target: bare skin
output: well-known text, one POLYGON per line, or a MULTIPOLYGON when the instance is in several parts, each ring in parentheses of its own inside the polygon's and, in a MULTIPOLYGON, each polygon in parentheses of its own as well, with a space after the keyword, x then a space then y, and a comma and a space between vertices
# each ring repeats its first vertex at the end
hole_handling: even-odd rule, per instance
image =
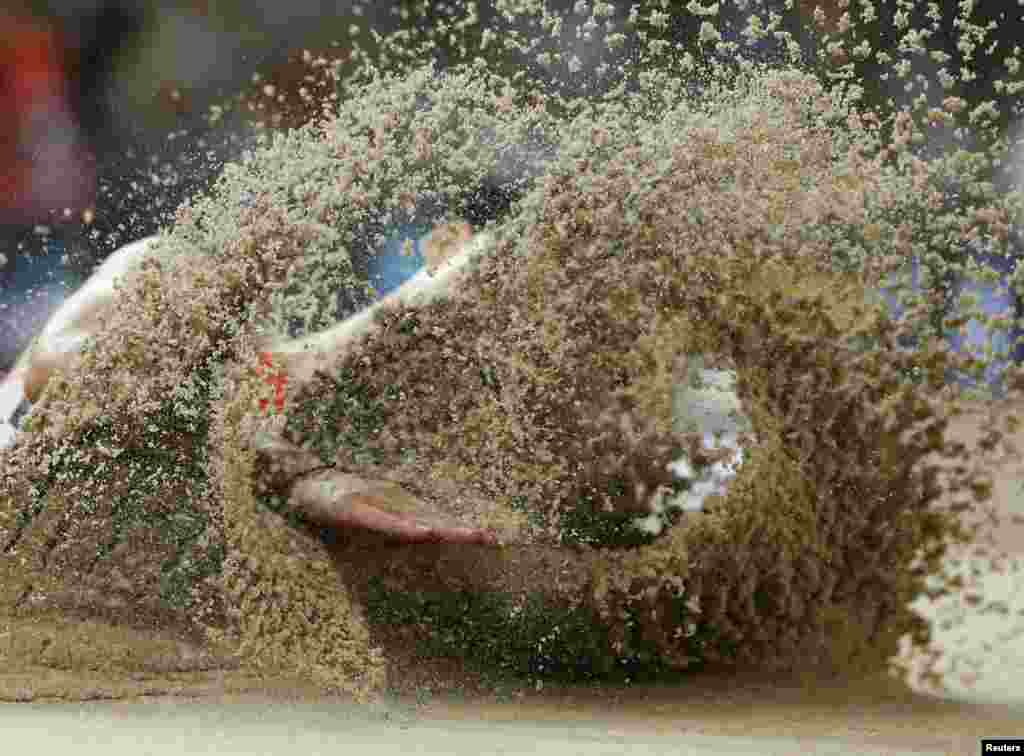
MULTIPOLYGON (((359 528, 374 531, 403 543, 433 543, 497 545, 498 541, 496 535, 486 530, 462 525, 450 520, 418 499, 411 496, 394 483, 367 492, 347 491, 346 475, 332 471, 326 471, 298 480, 292 490, 292 500, 320 524, 336 528, 359 528), (408 504, 414 505, 400 512, 389 511, 399 504, 408 504)), ((359 484, 372 484, 376 481, 356 479, 359 484)))
POLYGON ((319 458, 276 435, 258 431, 249 442, 256 452, 262 487, 274 489, 287 495, 290 507, 311 521, 326 527, 344 529, 357 528, 376 532, 390 539, 405 543, 438 543, 496 545, 498 541, 496 535, 486 530, 467 526, 446 515, 428 503, 410 494, 397 483, 351 475, 324 465, 319 458))
MULTIPOLYGON (((390 539, 405 543, 497 544, 497 538, 492 532, 457 523, 428 504, 412 496, 395 483, 361 478, 323 467, 317 459, 306 460, 303 468, 315 467, 320 469, 305 471, 296 470, 290 482, 291 506, 319 525, 332 528, 357 528, 374 531, 390 539)), ((33 402, 39 399, 51 374, 57 369, 67 367, 73 354, 44 353, 33 359, 26 380, 26 396, 33 402)), ((263 438, 260 449, 267 462, 273 457, 292 455, 299 457, 311 456, 282 439, 275 438, 272 443, 263 438)))
POLYGON ((472 240, 474 234, 471 226, 465 222, 454 222, 437 226, 424 240, 423 244, 427 270, 432 273, 446 260, 457 254, 459 250, 472 240))
MULTIPOLYGON (((329 528, 370 530, 401 543, 435 543, 497 545, 499 538, 492 532, 460 523, 427 502, 413 496, 393 482, 361 478, 322 466, 317 458, 279 437, 265 437, 252 440, 252 444, 270 464, 296 465, 286 477, 290 505, 314 522, 329 528)), ((284 392, 281 380, 299 385, 311 380, 326 351, 336 357, 346 349, 351 335, 343 328, 326 333, 329 337, 320 349, 308 351, 278 350, 268 343, 265 355, 284 368, 276 374, 268 370, 267 381, 276 387, 275 405, 279 412, 284 410, 284 392)), ((433 272, 474 237, 470 225, 463 222, 438 226, 424 242, 428 271, 433 272)))
MULTIPOLYGON (((280 438, 263 436, 250 441, 260 457, 261 465, 273 467, 279 473, 275 488, 288 494, 290 506, 321 526, 331 528, 368 530, 401 543, 497 544, 497 538, 494 533, 455 521, 429 504, 411 495, 395 483, 361 478, 326 467, 315 457, 280 438)), ((266 380, 277 389, 274 403, 279 412, 285 410, 283 384, 287 382, 297 387, 311 378, 323 352, 280 349, 281 344, 269 345, 265 357, 273 357, 273 364, 281 369, 267 371, 266 380)), ((54 371, 68 367, 76 351, 41 350, 30 356, 23 370, 26 398, 33 403, 38 401, 54 371)), ((105 293, 84 305, 67 330, 85 335, 94 332, 104 320, 102 316, 115 300, 113 294, 105 293)), ((441 230, 428 244, 428 257, 435 265, 451 253, 452 248, 472 237, 468 224, 459 224, 441 230)), ((346 348, 345 338, 326 334, 324 350, 336 354, 346 348)))

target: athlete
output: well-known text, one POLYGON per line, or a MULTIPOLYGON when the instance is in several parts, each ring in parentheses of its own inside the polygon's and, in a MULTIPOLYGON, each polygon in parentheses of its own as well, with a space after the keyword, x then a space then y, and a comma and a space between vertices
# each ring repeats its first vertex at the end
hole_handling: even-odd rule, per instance
MULTIPOLYGON (((257 453, 291 473, 291 506, 325 527, 370 529, 403 542, 496 543, 493 533, 454 522, 391 482, 362 479, 325 468, 318 458, 278 437, 262 436, 254 440, 257 453)), ((55 312, 33 344, 20 358, 0 387, 0 415, 6 420, 0 430, 0 443, 6 446, 16 442, 19 424, 40 396, 54 371, 65 366, 90 337, 100 335, 105 316, 116 299, 115 282, 134 270, 153 250, 155 237, 149 237, 120 248, 103 263, 86 283, 55 312)), ((301 339, 269 343, 261 356, 267 381, 276 387, 274 402, 276 411, 285 412, 285 386, 290 382, 299 383, 312 378, 317 360, 324 355, 336 355, 372 328, 375 309, 400 301, 409 304, 426 300, 447 289, 463 266, 487 243, 487 234, 474 235, 466 222, 441 226, 419 242, 425 267, 371 307, 358 312, 330 330, 301 339)), ((269 401, 263 401, 260 411, 269 412, 269 401)))

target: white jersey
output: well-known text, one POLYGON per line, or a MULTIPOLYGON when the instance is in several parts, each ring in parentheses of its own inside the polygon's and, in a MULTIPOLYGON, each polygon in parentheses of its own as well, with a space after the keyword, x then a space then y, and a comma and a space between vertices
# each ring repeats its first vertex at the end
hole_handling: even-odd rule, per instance
POLYGON ((33 354, 45 352, 60 353, 78 350, 96 326, 94 317, 97 307, 113 297, 115 281, 121 280, 149 254, 157 237, 151 236, 126 245, 117 250, 101 264, 85 284, 57 308, 33 342, 19 357, 13 369, 0 385, 0 446, 8 446, 14 443, 19 423, 27 410, 25 382, 33 354))

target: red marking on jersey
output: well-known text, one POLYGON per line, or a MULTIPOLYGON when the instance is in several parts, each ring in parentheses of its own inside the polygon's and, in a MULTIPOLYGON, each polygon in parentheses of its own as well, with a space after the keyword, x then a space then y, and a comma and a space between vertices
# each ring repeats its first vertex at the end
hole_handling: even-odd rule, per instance
MULTIPOLYGON (((264 380, 275 389, 274 405, 278 412, 284 412, 286 390, 288 383, 288 377, 285 369, 281 367, 275 372, 268 372, 264 380)), ((264 351, 260 355, 260 364, 257 368, 257 374, 263 376, 265 367, 272 371, 274 367, 273 354, 264 351)), ((260 399, 260 412, 268 413, 269 399, 260 399)))

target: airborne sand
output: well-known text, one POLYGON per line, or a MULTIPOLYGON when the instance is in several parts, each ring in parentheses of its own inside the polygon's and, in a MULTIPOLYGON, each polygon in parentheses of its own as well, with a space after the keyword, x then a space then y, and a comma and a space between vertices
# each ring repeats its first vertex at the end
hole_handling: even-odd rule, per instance
MULTIPOLYGON (((48 745, 73 740, 77 752, 134 750, 143 739, 158 753, 207 751, 284 753, 346 744, 374 753, 393 753, 416 744, 431 753, 483 753, 500 740, 507 753, 614 753, 626 747, 649 753, 696 753, 711 747, 722 753, 921 753, 962 754, 976 752, 981 737, 1020 737, 1024 711, 1024 511, 1020 471, 1011 465, 996 480, 994 506, 1005 520, 991 533, 1008 566, 1005 576, 994 573, 987 558, 977 558, 986 601, 1006 600, 1008 615, 964 605, 960 595, 925 610, 934 621, 935 645, 950 649, 945 695, 908 689, 883 675, 854 681, 838 679, 806 682, 711 671, 697 673, 678 686, 523 687, 500 694, 469 692, 474 686, 438 669, 433 691, 400 692, 377 704, 360 705, 287 682, 268 686, 240 673, 226 671, 104 679, 102 674, 73 682, 55 670, 0 675, 0 695, 6 700, 60 700, 62 689, 88 687, 98 702, 41 706, 18 704, 0 707, 3 730, 19 744, 48 745), (944 629, 938 623, 950 617, 963 619, 944 629)), ((968 441, 977 430, 978 420, 964 417, 955 424, 952 436, 968 441)), ((1014 440, 1024 444, 1023 431, 1014 440)))
MULTIPOLYGON (((565 754, 572 746, 567 737, 557 738, 538 723, 587 724, 587 733, 576 733, 577 750, 600 751, 621 752, 658 733, 673 736, 659 745, 662 751, 683 752, 688 738, 713 736, 717 750, 753 753, 807 751, 822 753, 907 749, 943 753, 975 753, 980 736, 1019 735, 1024 703, 1018 681, 1024 664, 1021 624, 1021 572, 1006 578, 1017 603, 1006 607, 1008 615, 985 611, 987 606, 970 607, 963 622, 935 628, 937 644, 950 646, 956 663, 946 678, 953 687, 972 683, 972 690, 953 689, 958 701, 942 702, 884 680, 819 682, 811 685, 702 673, 673 688, 615 687, 525 690, 499 697, 473 694, 471 684, 450 670, 412 670, 404 687, 418 690, 416 696, 398 696, 392 707, 405 715, 370 729, 368 741, 339 725, 337 715, 352 710, 343 701, 321 699, 286 710, 280 696, 313 695, 301 690, 256 691, 257 682, 234 672, 176 673, 153 671, 129 679, 106 677, 99 671, 91 681, 70 681, 51 668, 44 674, 26 669, 19 680, 9 673, 0 685, 6 699, 59 697, 62 690, 86 687, 90 697, 128 699, 158 695, 162 702, 154 722, 121 703, 97 705, 137 752, 139 740, 175 740, 184 731, 198 730, 193 709, 178 708, 182 699, 199 696, 209 729, 196 740, 179 742, 178 750, 216 749, 224 753, 231 741, 246 738, 251 752, 257 739, 263 750, 306 745, 311 751, 315 742, 343 734, 365 750, 407 750, 413 741, 442 752, 483 752, 500 743, 508 750, 523 747, 556 749, 565 754), (451 720, 518 721, 515 730, 451 724, 451 720), (273 725, 276 717, 304 730, 294 741, 273 725), (401 729, 409 717, 434 722, 434 728, 401 729), (798 737, 768 746, 767 737, 798 737), (439 678, 432 689, 421 683, 432 675, 439 678), (982 704, 964 702, 971 697, 988 701, 982 704)), ((71 719, 34 720, 31 708, 2 713, 21 720, 3 729, 8 733, 26 733, 38 744, 43 722, 54 737, 78 738, 71 719)), ((999 508, 1008 514, 1020 511, 1017 470, 1007 470, 996 493, 999 508)), ((999 546, 1018 558, 1024 551, 1024 533, 1020 523, 1007 524, 997 532, 999 546)), ((95 745, 111 751, 101 720, 84 720, 95 745)), ((986 599, 993 599, 995 578, 986 577, 986 599)), ((56 707, 37 716, 69 716, 56 707)), ((690 740, 691 750, 709 746, 706 740, 690 740)), ((956 604, 933 614, 958 613, 956 604)), ((964 422, 958 433, 971 433, 970 423, 964 422)))

